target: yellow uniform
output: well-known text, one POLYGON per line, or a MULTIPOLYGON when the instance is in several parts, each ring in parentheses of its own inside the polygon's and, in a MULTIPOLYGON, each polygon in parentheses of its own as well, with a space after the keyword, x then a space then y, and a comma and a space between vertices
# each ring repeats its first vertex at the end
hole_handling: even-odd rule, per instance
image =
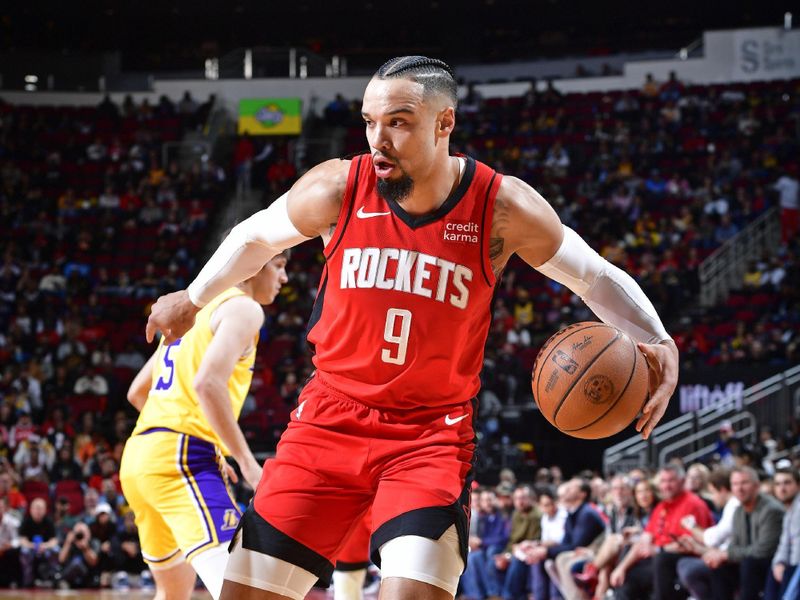
MULTIPOLYGON (((229 452, 208 422, 200 407, 193 383, 207 348, 213 337, 210 322, 214 312, 225 300, 245 294, 237 288, 231 288, 218 296, 198 312, 193 328, 169 347, 160 342, 155 359, 151 388, 132 435, 126 444, 122 459, 120 478, 124 494, 135 514, 143 556, 152 568, 166 568, 184 557, 189 561, 199 553, 231 539, 239 521, 240 512, 229 491, 222 467, 222 456, 229 452)), ((250 351, 238 360, 228 382, 229 394, 235 418, 239 415, 251 382, 257 336, 250 351)))

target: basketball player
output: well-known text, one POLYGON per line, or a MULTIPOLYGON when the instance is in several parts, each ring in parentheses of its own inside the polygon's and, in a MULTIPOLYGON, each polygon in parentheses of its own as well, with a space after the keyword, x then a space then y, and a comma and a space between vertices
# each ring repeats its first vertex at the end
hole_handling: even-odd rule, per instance
POLYGON ((197 572, 214 598, 219 598, 224 570, 228 558, 227 547, 242 516, 236 503, 229 493, 226 478, 236 476, 222 456, 232 455, 241 467, 244 478, 255 490, 261 475, 261 468, 248 447, 237 420, 251 382, 258 335, 263 322, 263 305, 271 304, 286 280, 286 254, 277 254, 253 276, 215 296, 198 314, 195 325, 182 337, 168 342, 162 340, 157 350, 133 380, 127 397, 141 413, 122 456, 120 478, 124 494, 135 514, 144 559, 155 577, 157 599, 180 600, 191 598, 197 572))
POLYGON ((382 569, 381 598, 396 600, 452 600, 465 563, 476 397, 494 287, 512 253, 575 292, 603 319, 636 339, 649 364, 650 397, 636 426, 646 439, 663 415, 677 381, 678 351, 651 304, 633 279, 600 257, 574 231, 562 225, 553 209, 532 187, 513 177, 505 177, 471 158, 449 155, 449 138, 454 128, 457 87, 449 66, 433 58, 407 56, 387 61, 368 83, 361 110, 371 153, 349 160, 330 160, 311 169, 279 200, 234 228, 187 290, 165 295, 155 304, 146 329, 148 340, 160 329, 170 342, 190 328, 196 313, 220 291, 252 274, 273 254, 317 236, 322 238, 326 263, 309 325, 308 342, 314 346, 316 372, 304 389, 273 460, 266 466, 252 506, 244 513, 225 574, 222 599, 301 600, 317 578, 329 579, 335 557, 355 522, 372 507, 371 559, 382 569))

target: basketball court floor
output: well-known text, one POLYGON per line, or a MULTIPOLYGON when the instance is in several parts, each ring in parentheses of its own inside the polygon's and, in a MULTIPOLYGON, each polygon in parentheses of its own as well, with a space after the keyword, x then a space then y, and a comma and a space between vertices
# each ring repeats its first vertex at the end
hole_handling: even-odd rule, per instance
MULTIPOLYGON (((20 589, 16 590, 0 589, 0 600, 128 600, 150 600, 153 596, 153 592, 140 590, 121 591, 105 590, 30 590, 20 589)), ((333 596, 332 592, 321 590, 313 590, 307 595, 306 600, 331 600, 333 596)), ((192 595, 192 600, 211 600, 211 596, 206 591, 196 592, 192 595)), ((365 594, 365 600, 377 600, 377 594, 365 594)))

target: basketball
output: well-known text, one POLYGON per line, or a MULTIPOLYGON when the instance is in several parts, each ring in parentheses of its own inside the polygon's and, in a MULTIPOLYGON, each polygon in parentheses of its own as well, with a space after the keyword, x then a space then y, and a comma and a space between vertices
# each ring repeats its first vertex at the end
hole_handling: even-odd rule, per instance
POLYGON ((638 415, 648 398, 648 374, 645 358, 631 338, 614 327, 598 322, 580 322, 567 327, 553 335, 540 350, 533 367, 532 384, 534 399, 545 418, 559 430, 573 437, 588 439, 604 438, 620 432, 638 415))

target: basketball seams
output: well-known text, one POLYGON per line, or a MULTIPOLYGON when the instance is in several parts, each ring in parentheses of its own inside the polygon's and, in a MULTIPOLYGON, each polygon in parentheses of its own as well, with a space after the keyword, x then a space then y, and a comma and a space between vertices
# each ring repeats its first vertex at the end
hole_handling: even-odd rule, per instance
MULTIPOLYGON (((571 329, 575 329, 571 333, 560 340, 551 348, 546 356, 542 360, 543 364, 546 364, 553 352, 562 342, 567 340, 575 334, 591 329, 606 326, 604 323, 594 323, 586 326, 579 326, 582 324, 574 324, 569 326, 550 337, 541 349, 533 366, 533 372, 536 374, 541 354, 555 341, 557 336, 571 329)), ((536 382, 536 392, 534 399, 538 407, 539 386, 543 369, 539 370, 539 378, 536 382)))
POLYGON ((558 427, 556 423, 558 413, 566 400, 579 381, 583 378, 587 371, 604 353, 608 349, 620 339, 621 335, 620 331, 615 329, 615 337, 607 343, 589 362, 580 372, 575 378, 563 395, 561 399, 553 412, 552 423, 558 427))
MULTIPOLYGON (((581 431, 594 425, 607 416, 624 396, 632 380, 637 368, 639 359, 638 352, 635 344, 629 336, 628 338, 633 347, 634 357, 634 361, 628 380, 616 399, 614 401, 607 409, 607 410, 591 422, 578 428, 570 429, 564 429, 559 427, 564 433, 572 433, 581 431)), ((602 355, 602 351, 598 356, 598 357, 602 355)))

